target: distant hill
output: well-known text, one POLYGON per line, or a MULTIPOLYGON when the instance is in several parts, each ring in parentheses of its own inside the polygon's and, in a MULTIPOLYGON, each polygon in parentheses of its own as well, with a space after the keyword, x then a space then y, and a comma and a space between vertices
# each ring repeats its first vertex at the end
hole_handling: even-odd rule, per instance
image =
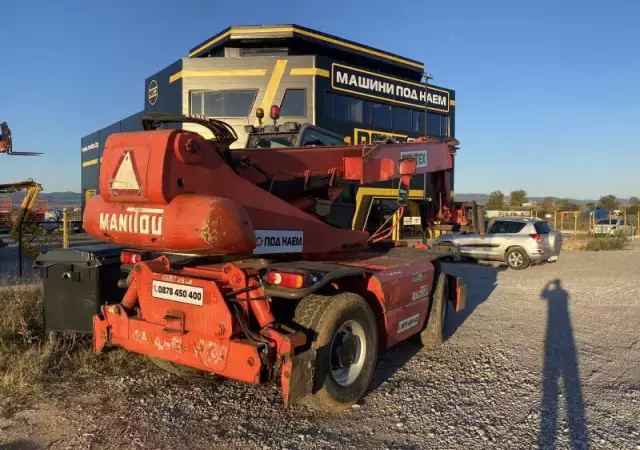
MULTIPOLYGON (((80 206, 81 202, 81 194, 75 192, 67 191, 65 192, 39 193, 38 199, 47 200, 48 199, 50 206, 63 207, 63 206, 74 207, 80 206)), ((7 194, 11 197, 14 204, 19 204, 24 197, 25 191, 12 194, 7 194)))
MULTIPOLYGON (((456 201, 476 201, 477 203, 485 205, 488 202, 489 196, 488 194, 455 194, 456 201)), ((589 203, 597 203, 599 199, 575 199, 563 197, 555 197, 551 196, 550 198, 555 202, 562 199, 566 199, 570 202, 579 205, 583 205, 589 203)), ((534 201, 540 203, 547 197, 538 197, 532 196, 528 197, 529 201, 534 201)), ((618 201, 622 203, 628 203, 629 199, 627 198, 618 198, 618 201)), ((508 201, 508 192, 505 195, 505 201, 508 201)))

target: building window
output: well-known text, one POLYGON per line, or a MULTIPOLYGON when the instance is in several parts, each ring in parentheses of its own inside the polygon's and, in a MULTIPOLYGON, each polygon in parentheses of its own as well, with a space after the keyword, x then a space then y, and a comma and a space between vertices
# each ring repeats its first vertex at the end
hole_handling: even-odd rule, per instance
POLYGON ((335 95, 328 92, 325 95, 324 104, 325 102, 325 117, 329 119, 333 119, 334 117, 334 100, 336 96, 335 95))
POLYGON ((301 117, 306 117, 306 89, 286 89, 280 108, 280 116, 301 117))
MULTIPOLYGON (((448 129, 448 117, 439 114, 429 113, 427 126, 428 128, 428 134, 432 136, 447 137, 448 129)), ((424 134, 425 127, 424 120, 424 111, 413 111, 413 116, 412 123, 414 132, 424 134)))
POLYGON ((364 101, 356 98, 333 94, 328 92, 325 97, 325 111, 327 117, 335 120, 359 123, 364 123, 364 101))
POLYGON ((371 123, 374 127, 385 128, 391 128, 391 121, 392 117, 391 110, 391 106, 383 104, 373 103, 372 106, 371 123))
POLYGON ((349 121, 359 123, 363 123, 363 100, 359 100, 351 97, 337 96, 334 102, 334 115, 337 120, 349 121))
POLYGON ((248 117, 257 95, 257 90, 238 90, 236 91, 192 91, 190 94, 191 99, 190 110, 191 114, 198 114, 210 117, 248 117))
MULTIPOLYGON (((417 110, 368 101, 327 92, 325 96, 325 118, 361 124, 383 131, 391 131, 424 135, 425 129, 424 119, 425 115, 424 110, 417 110)), ((428 135, 442 137, 448 137, 449 116, 437 114, 430 112, 428 116, 428 135)))
POLYGON ((409 109, 400 107, 393 107, 393 126, 394 130, 399 131, 404 131, 409 132, 413 131, 412 124, 413 111, 409 109))

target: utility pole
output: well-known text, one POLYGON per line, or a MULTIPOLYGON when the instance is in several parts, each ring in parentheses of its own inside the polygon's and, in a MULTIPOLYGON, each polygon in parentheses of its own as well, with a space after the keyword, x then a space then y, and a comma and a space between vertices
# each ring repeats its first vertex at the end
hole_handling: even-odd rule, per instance
POLYGON ((424 72, 423 77, 425 85, 425 127, 424 129, 425 133, 425 137, 428 137, 428 125, 427 127, 428 119, 428 88, 429 80, 433 79, 432 75, 428 72, 424 72))
MULTIPOLYGON (((424 134, 425 138, 428 138, 428 129, 427 125, 428 121, 428 84, 430 79, 432 79, 432 75, 428 72, 424 72, 423 76, 425 84, 425 117, 424 134)), ((424 219, 428 219, 428 211, 427 204, 428 206, 427 191, 427 176, 426 172, 423 176, 423 203, 424 219)), ((427 242, 427 231, 428 223, 421 224, 423 232, 423 243, 426 244, 427 242)))

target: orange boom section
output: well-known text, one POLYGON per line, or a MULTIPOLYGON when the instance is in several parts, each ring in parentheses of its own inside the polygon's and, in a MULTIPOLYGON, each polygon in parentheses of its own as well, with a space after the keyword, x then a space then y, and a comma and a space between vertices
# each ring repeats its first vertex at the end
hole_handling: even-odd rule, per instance
POLYGON ((92 198, 87 204, 84 214, 85 229, 91 234, 113 243, 132 246, 143 249, 202 255, 250 253, 256 246, 254 230, 280 230, 285 222, 288 230, 304 230, 304 234, 313 235, 317 239, 300 241, 305 253, 320 253, 367 246, 368 233, 337 229, 328 225, 238 174, 229 163, 230 153, 227 146, 206 140, 196 133, 180 130, 156 130, 147 132, 123 133, 111 135, 107 140, 100 172, 100 195, 92 198))

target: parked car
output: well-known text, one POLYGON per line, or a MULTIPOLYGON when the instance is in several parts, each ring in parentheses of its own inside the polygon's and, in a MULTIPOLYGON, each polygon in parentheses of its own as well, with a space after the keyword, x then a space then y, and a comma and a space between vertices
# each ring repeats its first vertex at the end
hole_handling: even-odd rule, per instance
POLYGON ((596 236, 609 235, 623 234, 623 233, 631 236, 635 234, 636 228, 633 224, 625 223, 624 219, 618 218, 611 218, 609 219, 601 219, 597 221, 594 227, 593 232, 596 236))
POLYGON ((486 234, 476 234, 458 233, 441 235, 436 241, 443 242, 449 242, 459 245, 461 250, 461 255, 476 260, 505 262, 509 268, 516 270, 522 270, 532 265, 558 261, 563 242, 562 233, 552 229, 547 221, 535 218, 513 217, 499 217, 489 221, 486 234))

